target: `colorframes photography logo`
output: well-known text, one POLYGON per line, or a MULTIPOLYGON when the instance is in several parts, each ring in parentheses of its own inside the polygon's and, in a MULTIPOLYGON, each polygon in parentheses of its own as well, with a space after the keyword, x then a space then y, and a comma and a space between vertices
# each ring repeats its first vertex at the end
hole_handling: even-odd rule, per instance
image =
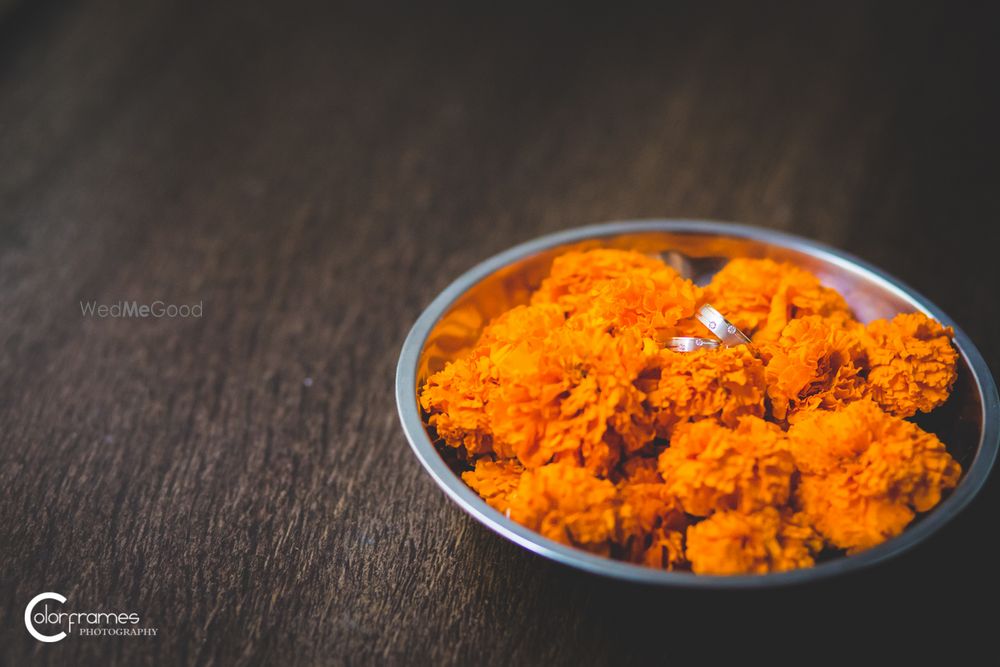
POLYGON ((125 611, 98 611, 76 610, 67 605, 67 597, 55 592, 44 592, 29 600, 24 613, 24 623, 29 634, 38 641, 46 643, 58 642, 72 635, 83 637, 156 637, 159 628, 140 626, 142 619, 138 613, 125 611))

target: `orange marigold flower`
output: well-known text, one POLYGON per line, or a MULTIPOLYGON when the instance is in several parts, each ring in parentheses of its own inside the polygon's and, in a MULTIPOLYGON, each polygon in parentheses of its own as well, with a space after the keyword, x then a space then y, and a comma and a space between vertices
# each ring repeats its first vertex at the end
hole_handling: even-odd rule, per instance
POLYGON ((803 476, 799 482, 796 492, 796 500, 824 538, 831 544, 852 554, 877 545, 890 538, 899 535, 916 515, 906 504, 895 502, 884 497, 868 497, 859 492, 857 483, 848 473, 834 472, 824 476, 815 475, 803 476))
POLYGON ((636 456, 628 459, 621 466, 623 477, 618 484, 619 496, 617 512, 618 529, 616 541, 623 558, 663 569, 673 569, 683 563, 683 545, 684 531, 689 522, 679 503, 667 490, 658 471, 656 458, 636 456))
POLYGON ((841 296, 833 289, 823 286, 815 275, 791 264, 767 259, 736 258, 727 263, 713 278, 705 290, 705 299, 745 333, 751 335, 759 330, 764 331, 758 340, 774 339, 791 319, 813 315, 828 316, 838 312, 850 316, 849 308, 841 296))
POLYGON ((789 500, 792 476, 795 471, 792 455, 788 452, 785 434, 778 426, 752 416, 741 417, 735 430, 711 420, 682 424, 675 430, 669 446, 659 457, 659 469, 669 492, 677 497, 686 512, 698 516, 707 516, 713 512, 731 509, 748 512, 770 505, 783 505, 789 500))
POLYGON ((822 548, 822 540, 810 526, 804 516, 768 506, 756 512, 748 513, 729 511, 717 512, 707 519, 687 528, 686 555, 694 572, 700 574, 731 575, 753 573, 759 574, 813 566, 815 554, 822 548))
POLYGON ((567 316, 577 316, 586 320, 585 326, 616 333, 629 327, 638 335, 662 340, 675 333, 678 322, 690 320, 700 299, 700 289, 659 259, 635 252, 607 249, 587 251, 566 253, 554 260, 551 273, 532 296, 532 304, 551 303, 562 307, 567 316))
POLYGON ((818 411, 801 414, 789 430, 789 445, 801 474, 797 494, 797 503, 827 540, 836 546, 854 552, 868 548, 900 533, 917 512, 927 511, 939 502, 943 492, 955 487, 961 474, 961 466, 948 454, 941 440, 912 423, 884 412, 870 400, 861 400, 835 411, 818 411))
POLYGON ((626 481, 619 484, 619 502, 617 510, 618 526, 618 534, 617 541, 624 546, 634 539, 641 540, 659 528, 682 529, 686 526, 687 520, 679 504, 663 482, 632 482, 626 481))
POLYGON ((563 463, 554 463, 523 472, 516 490, 509 495, 510 518, 552 540, 598 553, 608 554, 616 533, 616 517, 617 489, 612 482, 597 477, 586 469, 563 463))
POLYGON ((572 314, 582 307, 586 308, 590 304, 592 293, 597 285, 623 276, 665 271, 677 277, 676 272, 659 259, 638 252, 612 249, 594 249, 586 251, 573 251, 562 254, 554 259, 549 276, 545 278, 531 299, 532 304, 549 303, 561 305, 566 314, 572 314))
POLYGON ((474 469, 463 473, 461 478, 490 505, 501 512, 506 512, 509 506, 509 496, 518 487, 524 468, 515 459, 505 459, 494 461, 484 457, 476 461, 474 469))
POLYGON ((790 321, 776 342, 762 345, 761 350, 767 360, 766 379, 774 417, 779 420, 785 420, 791 412, 802 409, 833 408, 858 399, 866 394, 865 379, 860 375, 865 353, 855 332, 846 326, 840 318, 826 318, 818 316, 808 316, 790 321))
MULTIPOLYGON (((711 334, 709 331, 695 316, 692 316, 678 321, 671 331, 671 336, 692 337, 705 337, 711 334)), ((698 301, 704 303, 704 297, 698 301)))
POLYGON ((595 286, 586 305, 578 308, 576 316, 587 320, 587 326, 604 329, 614 334, 626 329, 631 329, 639 336, 652 338, 662 345, 669 337, 680 334, 679 324, 691 320, 700 299, 700 289, 691 282, 678 276, 673 269, 664 266, 656 270, 638 270, 595 286))
POLYGON ((727 426, 736 426, 739 417, 746 415, 763 416, 766 391, 764 365, 744 346, 729 348, 703 349, 688 353, 680 353, 665 349, 660 352, 655 366, 641 374, 637 385, 647 393, 649 403, 657 410, 657 430, 660 437, 668 437, 677 423, 711 417, 719 419, 727 426))
POLYGON ((531 363, 532 356, 538 354, 551 330, 562 325, 565 320, 560 308, 550 305, 516 307, 502 314, 487 326, 473 350, 467 355, 449 363, 440 371, 429 377, 420 393, 420 404, 429 414, 428 422, 448 446, 465 449, 469 457, 494 451, 501 457, 513 457, 514 453, 512 449, 494 441, 490 416, 486 408, 498 383, 497 360, 501 361, 508 367, 523 363, 531 363))
POLYGON ((490 322, 484 330, 473 354, 493 356, 511 348, 528 349, 540 348, 551 331, 563 325, 566 319, 560 308, 551 304, 537 304, 517 306, 503 313, 490 322))
POLYGON ((689 520, 676 500, 667 490, 662 481, 649 483, 625 481, 619 485, 619 503, 617 509, 618 532, 616 540, 625 559, 671 570, 683 561, 683 535, 689 520))
POLYGON ((428 422, 445 444, 451 447, 464 449, 469 456, 487 453, 492 450, 492 439, 489 419, 484 410, 490 388, 488 379, 490 374, 488 358, 469 356, 448 363, 445 368, 429 378, 421 391, 420 398, 421 407, 429 413, 428 422))
POLYGON ((645 395, 633 383, 658 350, 631 334, 613 336, 603 331, 577 327, 568 324, 550 331, 541 348, 493 355, 498 383, 485 407, 493 430, 494 449, 510 448, 526 467, 537 467, 555 459, 570 459, 606 476, 617 463, 622 450, 630 452, 644 447, 654 437, 653 414, 644 407, 645 395))
POLYGON ((957 352, 951 342, 954 331, 921 313, 899 314, 891 320, 876 320, 867 326, 862 340, 867 351, 869 367, 868 380, 872 397, 883 409, 902 417, 913 416, 917 411, 928 412, 946 401, 957 376, 956 370, 957 352))

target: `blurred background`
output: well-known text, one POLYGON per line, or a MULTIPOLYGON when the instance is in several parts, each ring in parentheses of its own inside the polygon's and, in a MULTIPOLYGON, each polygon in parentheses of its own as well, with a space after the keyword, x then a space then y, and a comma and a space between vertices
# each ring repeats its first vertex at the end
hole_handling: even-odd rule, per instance
POLYGON ((0 526, 2 646, 6 663, 224 664, 378 662, 597 663, 662 657, 663 626, 688 634, 717 611, 794 627, 818 617, 857 633, 893 618, 908 624, 963 603, 970 590, 1000 593, 982 530, 998 500, 994 481, 970 510, 918 551, 861 576, 816 587, 741 597, 654 592, 597 580, 531 556, 475 524, 446 499, 417 465, 397 424, 390 384, 400 344, 416 316, 457 274, 498 251, 546 232, 613 219, 688 217, 735 221, 790 231, 857 254, 916 287, 960 323, 995 371, 1000 365, 999 263, 997 259, 1000 29, 990 3, 469 3, 0 0, 0 526), (42 590, 57 590, 93 607, 135 608, 161 627, 158 639, 30 644, 20 620, 26 600, 42 590), (204 303, 203 317, 142 321, 81 318, 79 301, 121 299, 204 303))

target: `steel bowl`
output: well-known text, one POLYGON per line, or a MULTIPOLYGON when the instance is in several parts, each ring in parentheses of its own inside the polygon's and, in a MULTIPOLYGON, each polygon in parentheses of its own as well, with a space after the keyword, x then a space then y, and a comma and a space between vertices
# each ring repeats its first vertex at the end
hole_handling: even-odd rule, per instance
POLYGON ((954 321, 938 307, 894 277, 850 255, 811 240, 753 226, 691 220, 653 220, 609 223, 557 232, 511 248, 475 266, 449 285, 426 309, 413 326, 402 347, 396 375, 396 401, 402 425, 414 453, 432 478, 459 506, 492 531, 541 556, 600 575, 655 585, 718 588, 756 588, 810 581, 859 570, 898 555, 918 544, 955 517, 983 487, 994 461, 1000 441, 1000 406, 996 385, 981 354, 954 321), (429 375, 470 348, 489 319, 526 300, 548 271, 553 258, 567 250, 608 246, 660 254, 701 283, 731 257, 751 257, 790 261, 817 274, 825 284, 840 291, 861 322, 918 310, 952 327, 960 356, 956 386, 945 405, 918 420, 922 427, 939 435, 964 471, 959 484, 939 505, 913 522, 900 536, 853 556, 836 556, 810 568, 763 575, 711 576, 665 571, 605 558, 552 541, 510 519, 488 505, 460 479, 458 463, 444 459, 429 434, 417 398, 418 389, 429 375))

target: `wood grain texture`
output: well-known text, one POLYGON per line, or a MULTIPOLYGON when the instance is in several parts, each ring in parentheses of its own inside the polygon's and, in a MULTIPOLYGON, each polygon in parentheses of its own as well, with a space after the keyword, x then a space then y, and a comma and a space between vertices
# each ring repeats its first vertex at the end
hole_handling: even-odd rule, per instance
POLYGON ((960 321, 994 369, 1000 368, 999 261, 986 236, 997 222, 997 24, 982 5, 834 3, 827 8, 704 4, 650 8, 506 5, 499 9, 308 3, 16 2, 0 12, 0 637, 2 664, 603 664, 668 659, 677 644, 715 627, 715 646, 751 644, 756 622, 834 646, 879 630, 889 618, 920 628, 930 609, 955 609, 974 595, 1000 594, 982 531, 999 499, 994 481, 973 507, 922 548, 860 576, 810 587, 739 595, 650 590, 597 579, 536 558, 482 528, 444 497, 412 457, 397 421, 391 385, 398 351, 408 327, 436 293, 468 266, 517 242, 572 225, 635 217, 700 217, 733 220, 788 230, 844 248, 905 279, 960 321), (27 600, 43 590, 60 591, 80 607, 136 610, 160 631, 158 638, 73 638, 47 646, 28 638, 20 618, 27 600), (80 300, 204 302, 202 319, 105 320, 81 317, 80 300))

